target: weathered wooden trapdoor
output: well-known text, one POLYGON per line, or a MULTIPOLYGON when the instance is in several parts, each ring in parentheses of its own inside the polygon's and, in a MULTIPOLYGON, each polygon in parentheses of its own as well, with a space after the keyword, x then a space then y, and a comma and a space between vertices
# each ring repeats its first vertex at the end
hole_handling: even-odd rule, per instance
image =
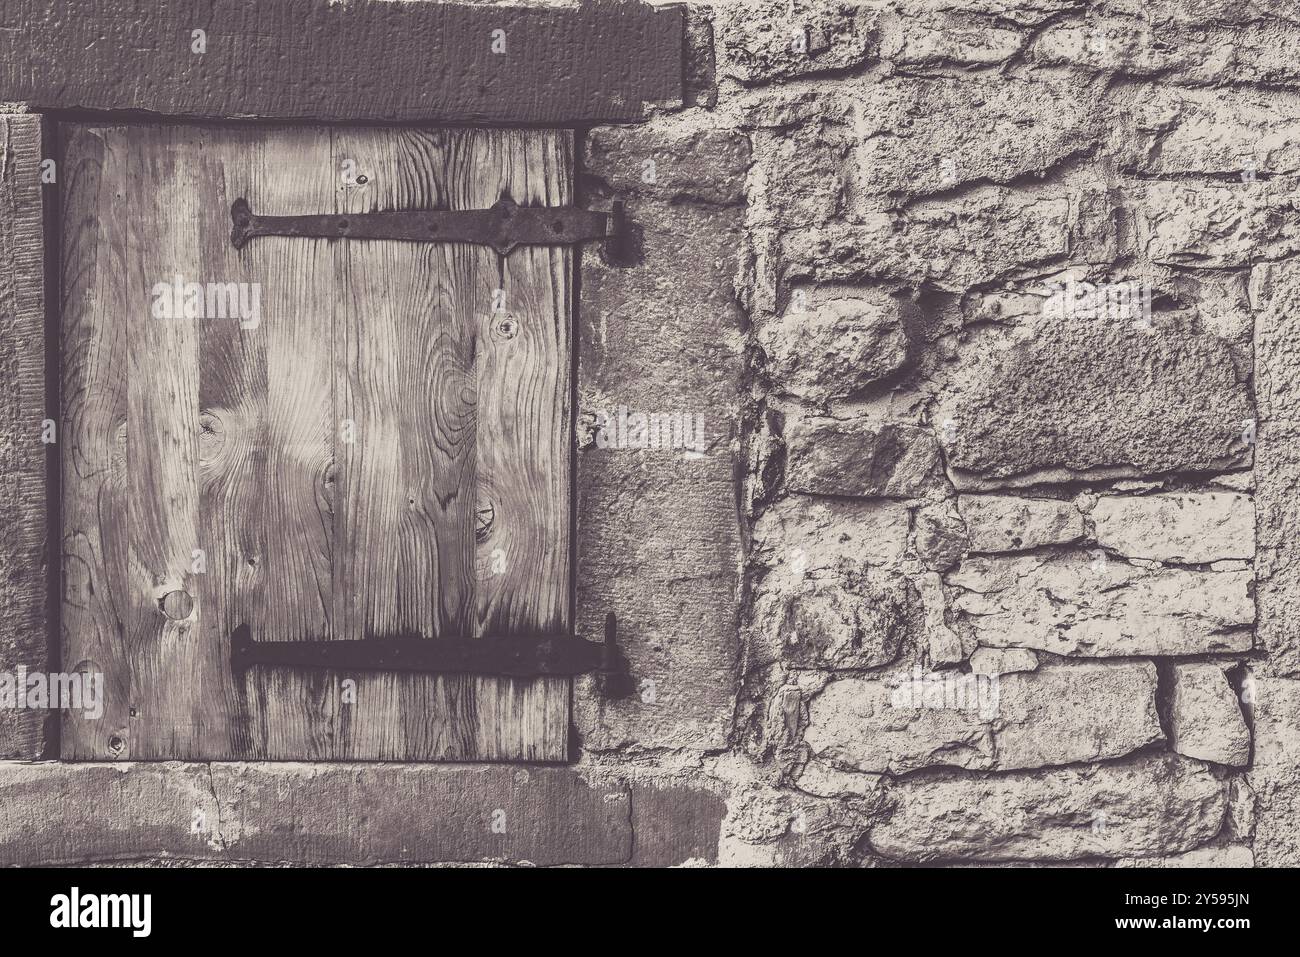
POLYGON ((572 139, 563 131, 267 128, 178 125, 69 126, 63 126, 61 424, 63 568, 62 649, 65 670, 95 670, 106 677, 104 718, 64 717, 61 754, 68 759, 232 759, 565 760, 570 679, 261 668, 231 670, 231 631, 246 624, 256 640, 318 642, 403 634, 426 638, 570 630, 571 247, 522 246, 503 258, 486 245, 265 236, 236 251, 231 242, 231 203, 243 197, 261 214, 356 214, 378 210, 487 208, 505 196, 523 206, 571 203, 572 139))

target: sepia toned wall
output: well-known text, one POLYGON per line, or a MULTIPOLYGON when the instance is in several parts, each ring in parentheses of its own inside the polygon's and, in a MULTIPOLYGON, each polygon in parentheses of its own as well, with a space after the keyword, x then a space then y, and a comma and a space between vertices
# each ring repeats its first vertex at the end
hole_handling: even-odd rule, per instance
POLYGON ((1290 330, 1297 166, 1289 127, 1300 115, 1291 50, 1300 37, 1280 4, 989 2, 720 4, 712 10, 719 92, 711 116, 749 138, 745 265, 738 284, 747 315, 746 520, 749 528, 740 685, 731 746, 755 777, 729 804, 722 858, 783 863, 996 862, 1285 864, 1295 862, 1296 641, 1286 618, 1296 595, 1286 530, 1294 507, 1290 330))
MULTIPOLYGON (((689 79, 684 103, 655 107, 644 123, 584 129, 579 196, 595 208, 623 199, 639 235, 631 269, 584 254, 579 299, 578 630, 594 636, 612 610, 639 690, 627 699, 603 699, 586 679, 573 692, 578 752, 569 766, 270 764, 0 765, 0 862, 158 859, 206 862, 828 865, 998 864, 1286 866, 1300 863, 1300 638, 1300 572, 1292 532, 1300 515, 1299 349, 1300 24, 1284 1, 870 0, 863 2, 719 2, 689 5, 689 79), (621 409, 702 421, 699 448, 612 447, 598 426, 621 409)), ((30 729, 5 741, 9 758, 33 758, 30 729)), ((6 614, 2 647, 27 649, 6 614)))

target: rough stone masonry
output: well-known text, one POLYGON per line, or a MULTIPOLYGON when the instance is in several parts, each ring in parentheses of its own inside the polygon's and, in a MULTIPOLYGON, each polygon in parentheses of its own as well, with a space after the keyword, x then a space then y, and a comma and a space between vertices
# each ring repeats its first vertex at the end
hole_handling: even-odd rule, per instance
POLYGON ((601 700, 581 681, 573 698, 582 752, 564 768, 318 765, 74 766, 52 783, 40 766, 11 765, 0 805, 0 860, 29 860, 34 836, 50 837, 47 860, 170 858, 319 862, 468 861, 611 864, 862 865, 1284 866, 1300 864, 1300 413, 1300 24, 1292 0, 720 0, 689 6, 690 83, 685 102, 656 109, 645 124, 587 130, 580 187, 587 202, 624 198, 639 232, 641 267, 622 271, 585 257, 580 306, 583 416, 621 405, 701 414, 712 431, 704 460, 580 451, 580 515, 620 514, 619 523, 579 520, 579 598, 594 610, 634 607, 645 626, 623 640, 642 691, 626 701, 601 700), (501 841, 477 823, 504 792, 524 843, 501 841), (340 829, 334 808, 364 803, 366 827, 340 829), (627 570, 613 586, 585 579, 594 563, 627 570), (634 573, 642 564, 671 570, 648 584, 634 573))
POLYGON ((1296 349, 1300 87, 1300 22, 1287 2, 1002 0, 852 3, 721 3, 691 8, 702 82, 687 109, 657 117, 646 129, 592 131, 588 173, 609 183, 612 147, 656 158, 662 197, 693 208, 722 201, 721 167, 744 177, 743 235, 734 276, 743 318, 743 604, 734 711, 695 753, 665 740, 654 752, 626 743, 589 761, 636 760, 726 782, 719 859, 725 863, 858 864, 1016 862, 1091 866, 1300 863, 1296 757, 1300 752, 1300 652, 1290 620, 1300 597, 1289 531, 1295 520, 1296 349))

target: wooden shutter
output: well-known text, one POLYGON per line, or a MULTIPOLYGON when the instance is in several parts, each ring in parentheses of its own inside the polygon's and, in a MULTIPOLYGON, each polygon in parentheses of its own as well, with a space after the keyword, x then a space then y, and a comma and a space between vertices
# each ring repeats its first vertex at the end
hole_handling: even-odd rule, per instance
POLYGON ((63 652, 65 669, 98 670, 106 679, 104 718, 64 717, 62 755, 75 759, 228 759, 565 760, 569 719, 569 680, 264 668, 231 673, 229 634, 246 623, 257 640, 350 641, 403 632, 428 638, 570 630, 572 253, 568 247, 520 247, 503 259, 487 247, 464 244, 264 237, 237 251, 230 242, 230 205, 243 196, 261 213, 349 215, 383 209, 485 208, 507 195, 523 206, 571 203, 572 135, 561 131, 223 127, 187 125, 78 126, 62 128, 62 406, 63 652), (246 283, 260 291, 260 318, 157 318, 159 283, 246 283))

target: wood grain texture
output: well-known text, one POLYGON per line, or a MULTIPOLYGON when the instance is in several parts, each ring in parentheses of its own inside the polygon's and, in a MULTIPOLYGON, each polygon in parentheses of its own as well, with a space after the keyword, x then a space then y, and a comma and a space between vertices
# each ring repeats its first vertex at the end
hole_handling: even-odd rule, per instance
MULTIPOLYGON (((503 261, 482 247, 467 247, 463 283, 469 291, 476 331, 477 426, 476 581, 473 633, 509 633, 524 623, 540 631, 567 632, 572 628, 570 571, 572 418, 571 250, 567 247, 524 247, 503 261)), ((451 207, 481 208, 494 202, 496 192, 508 194, 521 204, 562 205, 572 202, 570 178, 573 144, 571 135, 496 131, 464 139, 456 145, 465 152, 449 178, 451 207), (499 170, 497 182, 476 172, 485 169, 499 170)), ((542 718, 547 724, 530 733, 557 743, 567 736, 569 680, 548 677, 530 682, 494 678, 497 694, 479 695, 481 728, 507 729, 542 718)), ((509 748, 508 739, 494 741, 496 749, 509 748)))
POLYGON ((378 0, 261 0, 253 5, 240 0, 80 0, 73 9, 63 0, 8 0, 0 10, 0 101, 24 102, 43 109, 142 110, 166 115, 428 122, 492 122, 553 125, 642 120, 647 102, 675 104, 682 99, 684 19, 682 9, 611 0, 570 8, 508 7, 455 3, 395 3, 378 0), (206 30, 206 53, 193 53, 192 31, 206 30), (494 31, 504 31, 504 52, 493 52, 494 31))
POLYGON ((61 394, 62 567, 62 659, 66 668, 104 674, 104 716, 96 722, 71 712, 63 718, 61 747, 64 757, 129 757, 128 718, 131 673, 125 629, 131 606, 127 588, 128 551, 126 438, 127 400, 127 286, 122 280, 130 254, 125 219, 112 215, 116 204, 114 178, 126 167, 126 147, 93 130, 65 129, 62 164, 65 189, 61 230, 61 394))
POLYGON ((180 622, 167 616, 161 604, 173 589, 197 594, 200 573, 194 550, 207 548, 199 536, 199 333, 206 320, 154 315, 152 289, 176 276, 205 282, 213 266, 201 261, 204 195, 198 167, 188 160, 197 135, 176 127, 151 129, 147 137, 127 141, 125 181, 115 180, 115 215, 126 220, 127 253, 124 272, 109 281, 124 284, 123 312, 108 319, 127 328, 126 480, 128 556, 125 636, 131 668, 131 706, 135 711, 127 741, 131 755, 146 758, 201 750, 209 723, 218 723, 212 740, 220 740, 225 712, 204 701, 191 679, 213 656, 199 625, 199 610, 180 622))
POLYGON ((333 300, 330 280, 332 253, 323 241, 275 238, 255 256, 237 254, 228 241, 228 209, 237 197, 259 204, 331 208, 333 193, 327 130, 308 128, 275 132, 205 130, 193 160, 204 168, 203 184, 213 207, 204 220, 205 249, 202 258, 213 276, 243 283, 258 291, 256 315, 241 321, 207 318, 201 326, 200 389, 202 411, 202 511, 209 572, 203 579, 208 620, 222 657, 203 671, 215 691, 218 679, 234 682, 234 688, 220 687, 230 717, 228 746, 237 754, 263 754, 274 721, 315 728, 323 677, 307 675, 299 683, 259 671, 230 677, 225 664, 231 630, 243 624, 296 641, 328 635, 332 597, 332 508, 330 500, 334 419, 331 398, 333 300))
MULTIPOLYGON (((100 483, 123 471, 125 504, 111 517, 109 539, 129 542, 124 596, 100 612, 109 624, 94 651, 115 674, 130 671, 128 747, 115 754, 99 736, 78 741, 70 757, 184 758, 565 760, 570 681, 259 669, 233 677, 226 664, 229 631, 245 622, 261 640, 356 640, 403 631, 438 636, 561 629, 569 626, 571 254, 563 248, 518 251, 503 264, 492 251, 463 245, 262 238, 238 253, 228 243, 230 202, 241 195, 270 212, 486 206, 507 192, 520 202, 568 202, 572 177, 572 136, 559 132, 266 129, 136 126, 72 131, 67 162, 95 171, 94 187, 71 193, 70 213, 83 228, 65 242, 65 273, 80 276, 109 245, 120 259, 102 281, 129 316, 127 342, 94 302, 67 311, 65 326, 85 330, 86 346, 65 361, 65 378, 95 401, 64 405, 74 428, 91 431, 120 408, 127 424, 125 467, 108 454, 100 483), (232 318, 161 321, 149 314, 147 291, 176 274, 188 280, 258 284, 261 320, 253 327, 232 318), (505 339, 491 336, 493 291, 505 287, 520 334, 505 339), (489 535, 475 544, 476 507, 488 482, 500 511, 489 535), (111 347, 127 353, 125 385, 83 357, 111 347), (147 190, 148 198, 114 212, 122 238, 102 233, 113 199, 147 190), (179 589, 196 599, 189 619, 168 617, 179 589), (512 557, 496 571, 483 558, 504 547, 512 557), (344 180, 345 159, 366 185, 344 180), (191 571, 194 548, 203 554, 203 571, 191 571)), ((68 477, 65 539, 104 537, 92 498, 102 491, 75 472, 68 477)), ((106 580, 116 573, 103 547, 85 559, 106 580)), ((88 656, 73 635, 69 653, 88 656)))
MULTIPOLYGON (((199 578, 199 608, 208 641, 218 656, 202 673, 209 688, 204 706, 226 711, 231 750, 244 754, 251 749, 252 735, 248 693, 259 695, 265 682, 257 675, 235 687, 221 656, 228 654, 228 635, 236 625, 268 615, 265 572, 268 537, 264 532, 265 517, 278 499, 279 485, 270 483, 268 436, 268 337, 261 325, 247 334, 236 320, 208 319, 199 328, 199 519, 205 571, 199 578)), ((243 132, 205 139, 199 159, 217 209, 252 191, 285 183, 291 187, 302 182, 298 177, 268 179, 259 175, 265 168, 267 149, 262 136, 243 132)), ((257 260, 238 258, 212 216, 204 219, 202 258, 230 280, 264 284, 271 270, 285 262, 285 244, 271 244, 257 260)), ((314 144, 308 131, 301 138, 282 137, 278 159, 293 169, 314 144)), ((309 262, 311 243, 299 247, 301 257, 309 262)))
MULTIPOLYGON (((45 415, 45 317, 43 205, 40 180, 42 120, 35 115, 0 115, 0 370, 5 386, 0 392, 0 671, 12 673, 20 666, 44 671, 49 657, 46 570, 46 447, 40 439, 45 415)), ((0 758, 37 758, 43 753, 45 713, 31 710, 0 709, 0 758)))

